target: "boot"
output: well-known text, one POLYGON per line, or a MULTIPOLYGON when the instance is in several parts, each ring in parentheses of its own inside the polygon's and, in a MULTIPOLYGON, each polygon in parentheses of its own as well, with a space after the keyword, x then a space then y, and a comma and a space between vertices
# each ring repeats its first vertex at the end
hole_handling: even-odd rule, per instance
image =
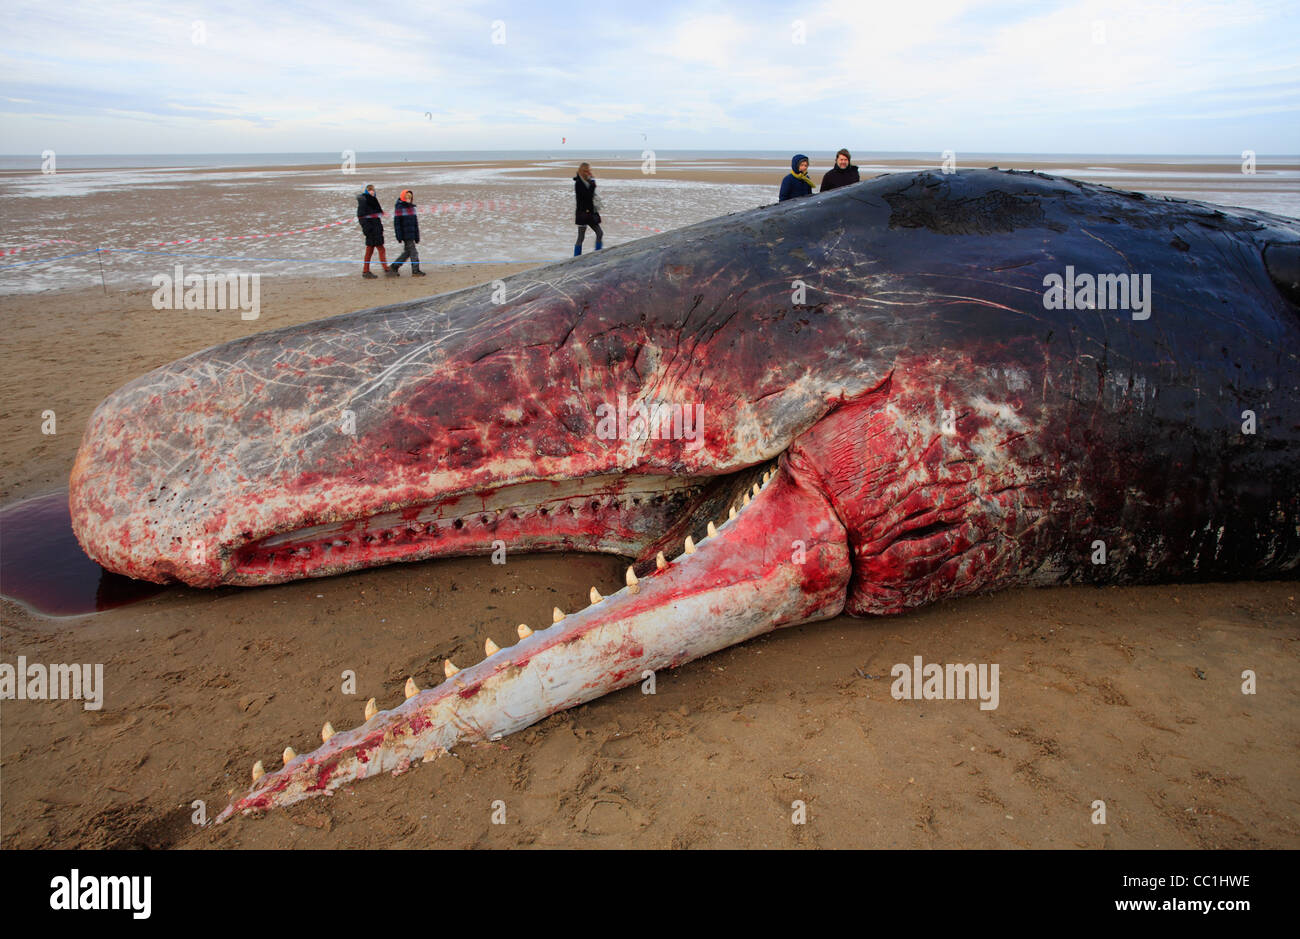
POLYGON ((399 265, 395 264, 385 268, 385 275, 392 277, 400 277, 398 269, 399 265))
POLYGON ((421 271, 417 266, 413 266, 412 272, 411 276, 415 277, 419 277, 426 276, 425 272, 421 271))
POLYGON ((581 255, 582 249, 581 244, 575 244, 574 249, 574 257, 581 255))
POLYGON ((367 270, 362 272, 362 277, 368 279, 377 279, 377 275, 374 274, 367 270))
POLYGON ((595 245, 595 250, 602 250, 603 246, 603 242, 598 239, 595 245))

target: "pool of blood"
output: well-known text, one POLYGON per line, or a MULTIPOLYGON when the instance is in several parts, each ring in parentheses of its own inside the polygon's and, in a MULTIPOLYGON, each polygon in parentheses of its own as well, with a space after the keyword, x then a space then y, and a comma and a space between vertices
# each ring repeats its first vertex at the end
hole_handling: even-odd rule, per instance
POLYGON ((0 594, 46 616, 71 616, 95 613, 143 600, 160 593, 165 586, 134 579, 110 572, 91 560, 82 550, 72 530, 67 491, 62 491, 21 502, 0 510, 0 594))

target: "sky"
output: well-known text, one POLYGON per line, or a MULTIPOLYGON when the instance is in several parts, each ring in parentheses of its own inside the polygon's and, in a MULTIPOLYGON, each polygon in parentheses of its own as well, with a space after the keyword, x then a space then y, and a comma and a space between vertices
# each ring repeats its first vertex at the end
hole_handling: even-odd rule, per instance
POLYGON ((981 0, 749 2, 425 2, 103 2, 6 0, 0 47, 0 152, 8 154, 284 152, 573 149, 856 151, 1028 153, 1300 155, 1300 0, 1065 2, 981 0))

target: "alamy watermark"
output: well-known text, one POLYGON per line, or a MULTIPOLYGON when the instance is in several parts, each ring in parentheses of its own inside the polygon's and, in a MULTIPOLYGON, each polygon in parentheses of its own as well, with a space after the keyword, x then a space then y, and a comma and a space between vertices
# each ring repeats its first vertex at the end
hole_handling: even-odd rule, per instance
POLYGON ((51 879, 50 908, 56 910, 129 910, 136 920, 148 919, 151 914, 151 891, 152 879, 150 875, 113 876, 105 875, 83 875, 74 867, 68 876, 57 876, 51 879))
POLYGON ((155 288, 151 303, 155 310, 208 310, 215 311, 239 309, 243 320, 256 320, 260 314, 260 274, 252 273, 201 274, 195 273, 185 274, 182 264, 176 264, 173 273, 154 275, 150 282, 155 288))
POLYGON ((85 700, 84 709, 94 711, 101 709, 103 698, 103 664, 28 664, 25 656, 19 655, 16 666, 0 662, 0 700, 85 700))
POLYGON ((980 710, 993 710, 999 706, 999 664, 923 664, 922 656, 916 655, 910 668, 906 663, 895 664, 891 669, 891 696, 897 700, 980 700, 980 710))
POLYGON ((1147 320, 1151 313, 1151 274, 1102 274, 1076 273, 1073 265, 1066 265, 1065 274, 1050 273, 1044 276, 1042 283, 1046 289, 1043 300, 1045 309, 1053 310, 1067 309, 1132 310, 1132 320, 1147 320))
POLYGON ((629 440, 662 439, 685 440, 687 450, 698 450, 703 444, 704 408, 702 404, 688 405, 658 401, 647 404, 638 400, 629 406, 627 394, 619 394, 617 406, 603 402, 596 407, 597 424, 596 431, 597 437, 602 440, 623 439, 629 440))

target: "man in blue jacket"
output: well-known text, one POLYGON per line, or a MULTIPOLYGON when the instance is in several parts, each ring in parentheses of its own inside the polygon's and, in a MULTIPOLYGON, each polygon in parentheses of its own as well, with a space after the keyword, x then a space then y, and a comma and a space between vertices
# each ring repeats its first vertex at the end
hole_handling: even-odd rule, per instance
POLYGON ((791 161, 791 172, 784 177, 781 184, 779 196, 779 201, 783 202, 788 199, 811 195, 814 188, 813 183, 807 174, 809 163, 808 157, 802 154, 796 154, 791 161))
POLYGON ((416 245, 419 241, 419 227, 412 191, 408 189, 403 191, 395 204, 394 217, 394 230, 396 239, 404 245, 404 252, 395 259, 389 270, 390 274, 397 275, 401 264, 409 258, 412 266, 412 276, 426 276, 419 268, 419 257, 416 245))

